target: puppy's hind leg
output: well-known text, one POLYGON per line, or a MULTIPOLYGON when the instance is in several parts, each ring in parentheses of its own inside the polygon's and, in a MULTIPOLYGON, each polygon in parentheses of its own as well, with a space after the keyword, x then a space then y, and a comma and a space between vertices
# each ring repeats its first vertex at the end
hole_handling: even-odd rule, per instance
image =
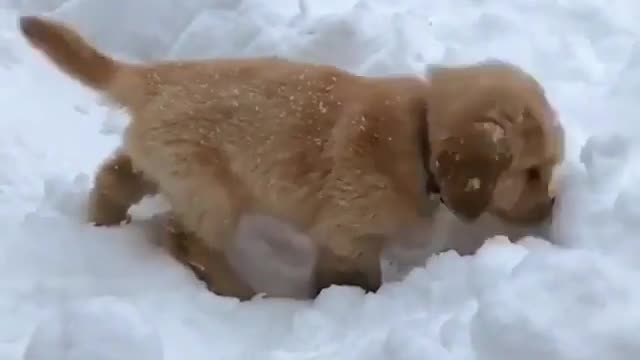
POLYGON ((283 221, 268 216, 256 215, 245 215, 240 220, 234 239, 224 254, 214 250, 210 250, 200 238, 184 229, 176 217, 169 217, 167 224, 167 247, 174 258, 191 269, 197 278, 204 282, 211 291, 223 296, 230 296, 249 301, 256 293, 263 293, 270 297, 279 297, 303 299, 311 298, 314 294, 315 245, 310 237, 283 221))
POLYGON ((307 299, 315 296, 315 272, 317 251, 315 244, 308 234, 302 232, 283 220, 263 215, 244 215, 240 220, 234 240, 226 253, 232 268, 258 293, 264 293, 270 297, 285 297, 301 299, 307 299))
MULTIPOLYGON (((199 236, 210 249, 220 252, 224 252, 231 242, 237 227, 238 221, 247 201, 245 189, 231 176, 227 170, 220 166, 203 166, 197 163, 197 156, 191 155, 192 164, 188 164, 187 171, 176 171, 178 178, 172 179, 173 184, 182 184, 175 193, 168 192, 167 196, 177 217, 185 228, 199 236)), ((171 186, 163 187, 163 191, 167 188, 171 190, 171 186)))
POLYGON ((95 184, 89 195, 88 220, 97 225, 116 225, 129 219, 127 212, 130 206, 140 201, 144 196, 155 194, 158 190, 154 183, 144 178, 142 174, 135 170, 130 157, 119 148, 115 153, 102 164, 95 177, 95 184))
POLYGON ((192 270, 195 276, 200 280, 204 282, 209 290, 221 296, 228 296, 237 298, 242 301, 249 300, 255 295, 255 291, 238 275, 230 265, 227 258, 224 253, 209 248, 202 239, 192 232, 188 231, 173 214, 167 221, 168 249, 175 259, 192 270))

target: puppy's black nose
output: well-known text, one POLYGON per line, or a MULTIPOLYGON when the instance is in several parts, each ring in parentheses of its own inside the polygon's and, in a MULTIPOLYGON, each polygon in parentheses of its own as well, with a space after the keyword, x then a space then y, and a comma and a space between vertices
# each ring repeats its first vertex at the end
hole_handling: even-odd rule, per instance
POLYGON ((555 205, 556 199, 554 196, 552 199, 551 197, 551 204, 552 206, 555 205))
POLYGON ((441 204, 445 204, 446 205, 444 200, 443 197, 439 197, 440 202, 441 204))

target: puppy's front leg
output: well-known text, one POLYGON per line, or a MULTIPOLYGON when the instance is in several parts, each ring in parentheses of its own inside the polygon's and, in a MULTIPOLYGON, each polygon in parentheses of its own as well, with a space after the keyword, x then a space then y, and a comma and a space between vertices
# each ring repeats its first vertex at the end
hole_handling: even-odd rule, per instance
POLYGON ((130 206, 140 201, 144 196, 153 194, 157 192, 156 185, 143 177, 142 173, 136 172, 129 156, 119 149, 100 166, 95 178, 95 184, 89 195, 88 215, 89 221, 98 225, 115 225, 129 219, 127 213, 130 206))
POLYGON ((404 240, 393 236, 394 232, 417 222, 420 218, 412 204, 398 197, 393 193, 379 193, 375 195, 364 196, 347 204, 347 208, 339 202, 326 208, 321 217, 322 221, 312 228, 309 233, 312 238, 318 242, 319 250, 316 282, 318 291, 331 285, 345 285, 358 286, 368 291, 377 291, 382 284, 381 256, 385 247, 391 242, 400 242, 404 240))
POLYGON ((374 292, 379 289, 382 279, 380 264, 380 257, 386 236, 378 233, 362 234, 341 229, 340 231, 331 232, 332 240, 330 244, 322 244, 319 249, 316 271, 315 291, 318 293, 323 289, 333 285, 357 286, 367 291, 374 292))

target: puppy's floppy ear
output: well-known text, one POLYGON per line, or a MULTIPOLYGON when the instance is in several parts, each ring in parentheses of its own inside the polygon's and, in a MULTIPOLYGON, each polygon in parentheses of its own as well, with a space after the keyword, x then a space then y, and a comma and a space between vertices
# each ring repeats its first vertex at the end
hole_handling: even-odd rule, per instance
POLYGON ((491 202, 498 179, 501 173, 510 167, 512 159, 512 153, 505 133, 505 129, 493 121, 480 122, 472 123, 461 129, 453 136, 446 138, 440 143, 439 150, 433 158, 434 162, 432 166, 433 173, 439 183, 441 195, 448 208, 457 215, 468 221, 474 220, 482 214, 491 202))

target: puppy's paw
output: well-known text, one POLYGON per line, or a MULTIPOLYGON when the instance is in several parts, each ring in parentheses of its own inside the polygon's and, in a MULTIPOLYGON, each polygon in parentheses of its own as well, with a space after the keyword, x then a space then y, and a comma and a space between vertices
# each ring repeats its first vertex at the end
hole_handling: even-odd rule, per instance
POLYGON ((93 225, 98 227, 111 226, 125 225, 131 223, 131 216, 127 214, 124 219, 118 220, 114 217, 90 217, 89 222, 93 225))
POLYGON ((129 223, 131 221, 131 217, 128 213, 128 206, 113 203, 112 201, 105 196, 96 193, 92 193, 89 200, 88 209, 88 222, 97 226, 115 226, 129 223))
POLYGON ((198 279, 206 284, 210 291, 214 291, 211 284, 211 280, 208 274, 209 269, 207 268, 208 252, 200 240, 194 234, 187 232, 176 218, 171 214, 164 218, 164 238, 163 245, 176 260, 191 270, 196 277, 198 279))

